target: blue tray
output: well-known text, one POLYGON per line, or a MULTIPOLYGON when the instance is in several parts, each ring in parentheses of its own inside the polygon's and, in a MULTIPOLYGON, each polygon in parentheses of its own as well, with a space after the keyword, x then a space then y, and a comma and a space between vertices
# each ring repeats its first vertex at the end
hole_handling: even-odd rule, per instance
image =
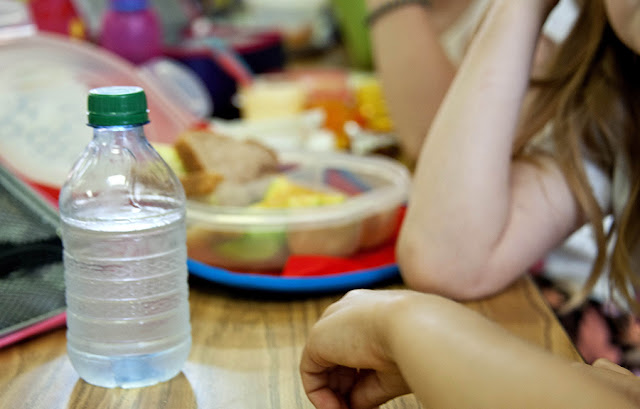
POLYGON ((201 263, 190 259, 188 263, 189 272, 194 275, 207 280, 235 288, 283 293, 317 293, 340 292, 358 288, 369 288, 379 283, 400 277, 396 263, 381 266, 374 268, 324 276, 300 277, 266 275, 251 273, 239 273, 201 263))

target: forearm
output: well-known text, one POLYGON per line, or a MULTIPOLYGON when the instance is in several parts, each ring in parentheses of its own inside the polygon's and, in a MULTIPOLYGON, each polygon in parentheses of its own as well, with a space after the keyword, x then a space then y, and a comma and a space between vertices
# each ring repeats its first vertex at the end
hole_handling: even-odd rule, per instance
POLYGON ((493 409, 530 408, 631 408, 635 406, 621 395, 612 391, 606 385, 588 374, 573 367, 567 362, 519 339, 485 318, 461 305, 436 296, 416 294, 385 308, 380 319, 389 356, 397 365, 412 390, 425 407, 493 409))
MULTIPOLYGON (((449 60, 440 43, 439 34, 433 20, 434 10, 413 4, 400 7, 377 21, 371 28, 371 36, 376 72, 381 81, 388 106, 394 124, 395 132, 406 156, 412 160, 416 160, 426 134, 455 73, 455 67, 449 60)), ((371 11, 387 0, 368 0, 368 6, 371 11)), ((439 4, 434 4, 435 7, 444 7, 439 4)))
POLYGON ((545 14, 540 0, 515 1, 496 1, 472 45, 430 130, 416 169, 409 207, 400 239, 399 258, 407 258, 403 251, 417 245, 418 249, 409 250, 426 260, 422 265, 429 265, 454 282, 457 276, 482 270, 501 238, 510 218, 512 170, 511 152, 522 101, 528 85, 530 68, 536 42, 545 14))

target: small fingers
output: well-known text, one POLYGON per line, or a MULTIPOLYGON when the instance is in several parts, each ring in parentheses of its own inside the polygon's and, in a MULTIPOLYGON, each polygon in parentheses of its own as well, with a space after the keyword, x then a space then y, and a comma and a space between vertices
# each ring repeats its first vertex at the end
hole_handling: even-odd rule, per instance
POLYGON ((607 369, 621 374, 628 375, 635 375, 631 371, 614 363, 609 360, 604 358, 600 358, 595 361, 592 366, 599 368, 607 369))
POLYGON ((407 384, 399 373, 382 373, 374 371, 361 371, 358 380, 352 389, 350 400, 352 409, 374 409, 394 398, 411 392, 407 384))
POLYGON ((347 409, 351 407, 347 405, 353 386, 357 379, 357 370, 343 367, 337 367, 322 373, 302 373, 302 380, 306 394, 313 405, 318 409, 347 409))
POLYGON ((314 357, 312 353, 306 347, 301 357, 299 370, 304 391, 311 402, 317 409, 348 409, 347 400, 356 378, 357 370, 334 365, 314 357))
POLYGON ((327 388, 323 388, 307 393, 308 400, 313 404, 315 408, 320 409, 349 409, 349 407, 343 398, 335 394, 331 389, 327 388))

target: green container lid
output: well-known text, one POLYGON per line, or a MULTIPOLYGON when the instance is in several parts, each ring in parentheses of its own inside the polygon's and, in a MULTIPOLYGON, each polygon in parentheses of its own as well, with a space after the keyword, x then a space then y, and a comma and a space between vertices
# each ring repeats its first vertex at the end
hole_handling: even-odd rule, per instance
POLYGON ((110 86, 106 87, 96 88, 89 91, 88 100, 88 119, 89 125, 94 127, 103 126, 141 125, 149 122, 146 97, 143 89, 136 86, 110 86))

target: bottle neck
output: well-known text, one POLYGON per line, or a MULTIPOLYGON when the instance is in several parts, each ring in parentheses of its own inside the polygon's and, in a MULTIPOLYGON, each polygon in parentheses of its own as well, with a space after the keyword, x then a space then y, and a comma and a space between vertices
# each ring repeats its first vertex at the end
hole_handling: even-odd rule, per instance
POLYGON ((139 125, 111 126, 106 126, 94 127, 93 136, 94 140, 110 140, 116 143, 127 141, 135 141, 133 140, 141 141, 146 140, 142 123, 139 125))

